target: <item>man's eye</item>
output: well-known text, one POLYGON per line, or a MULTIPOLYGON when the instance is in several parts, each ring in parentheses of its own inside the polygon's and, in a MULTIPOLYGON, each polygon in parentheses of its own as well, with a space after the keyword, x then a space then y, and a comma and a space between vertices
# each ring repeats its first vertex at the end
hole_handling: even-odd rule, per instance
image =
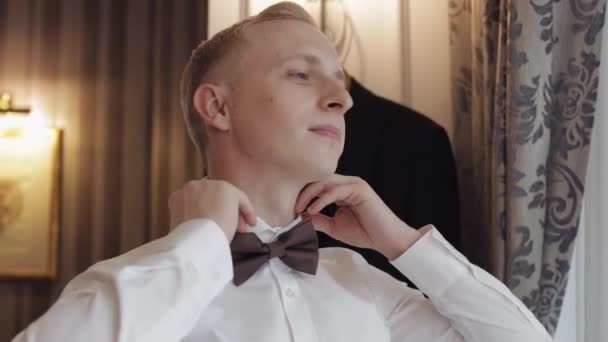
POLYGON ((291 75, 296 77, 297 78, 304 80, 309 80, 309 75, 307 73, 301 72, 292 72, 291 75))

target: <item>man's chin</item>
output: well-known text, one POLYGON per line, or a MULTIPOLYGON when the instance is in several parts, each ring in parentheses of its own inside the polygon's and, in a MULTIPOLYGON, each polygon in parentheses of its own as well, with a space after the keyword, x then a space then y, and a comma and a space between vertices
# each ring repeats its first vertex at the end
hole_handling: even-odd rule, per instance
POLYGON ((312 163, 308 165, 312 166, 305 169, 306 174, 304 175, 309 182, 313 182, 317 181, 322 180, 334 174, 337 168, 337 161, 335 162, 330 162, 313 164, 312 163))

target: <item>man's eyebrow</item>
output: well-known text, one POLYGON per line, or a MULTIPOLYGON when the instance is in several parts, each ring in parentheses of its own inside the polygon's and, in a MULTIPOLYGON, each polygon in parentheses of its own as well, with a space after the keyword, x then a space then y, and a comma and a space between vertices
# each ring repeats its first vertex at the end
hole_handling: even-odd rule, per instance
MULTIPOLYGON (((286 63, 293 60, 298 59, 302 60, 310 64, 318 66, 321 65, 321 61, 319 57, 313 54, 305 53, 300 53, 298 54, 292 55, 285 58, 282 64, 286 63)), ((342 68, 340 68, 334 72, 335 77, 340 80, 344 81, 345 79, 344 73, 342 68)))

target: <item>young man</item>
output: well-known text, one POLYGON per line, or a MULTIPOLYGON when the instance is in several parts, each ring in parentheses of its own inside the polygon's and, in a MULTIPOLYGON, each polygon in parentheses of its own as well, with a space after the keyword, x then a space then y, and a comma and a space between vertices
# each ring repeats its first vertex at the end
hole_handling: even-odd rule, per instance
POLYGON ((470 263, 428 225, 419 232, 397 218, 366 183, 357 178, 333 175, 344 141, 344 114, 352 104, 345 87, 339 60, 330 42, 317 30, 301 7, 283 2, 216 35, 196 49, 184 73, 183 90, 185 116, 190 132, 206 161, 208 177, 188 184, 169 198, 173 231, 167 236, 111 260, 98 263, 72 281, 49 311, 14 340, 19 341, 330 341, 548 341, 552 340, 531 313, 497 280, 470 263), (374 268, 351 250, 336 248, 317 250, 313 227, 349 244, 379 250, 431 299, 374 268), (332 202, 342 207, 333 218, 322 216, 318 211, 332 202))

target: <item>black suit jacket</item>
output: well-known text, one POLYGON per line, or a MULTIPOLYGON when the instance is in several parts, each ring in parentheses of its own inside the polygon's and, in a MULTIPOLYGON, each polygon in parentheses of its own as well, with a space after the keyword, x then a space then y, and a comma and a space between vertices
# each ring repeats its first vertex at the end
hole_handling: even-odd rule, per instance
MULTIPOLYGON (((427 224, 433 224, 456 249, 461 249, 458 187, 455 165, 448 136, 443 128, 427 117, 399 104, 375 95, 353 79, 350 87, 354 105, 346 114, 346 130, 345 147, 337 168, 338 174, 359 176, 370 184, 391 210, 410 226, 420 228, 427 224)), ((345 247, 357 251, 371 264, 400 280, 407 280, 404 276, 388 262, 387 258, 375 251, 350 246, 319 232, 320 247, 345 247)), ((324 213, 333 216, 336 206, 326 208, 324 213)))

